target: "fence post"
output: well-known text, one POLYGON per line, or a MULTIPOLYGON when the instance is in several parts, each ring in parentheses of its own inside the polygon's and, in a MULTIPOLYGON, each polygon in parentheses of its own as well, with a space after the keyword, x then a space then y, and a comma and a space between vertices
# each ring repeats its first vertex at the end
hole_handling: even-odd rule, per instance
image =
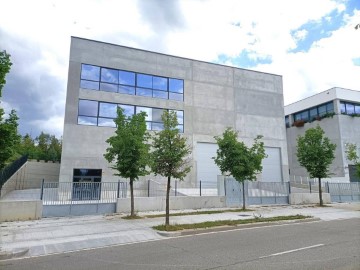
POLYGON ((291 194, 291 184, 292 183, 288 182, 288 193, 291 194))
POLYGON ((44 178, 42 181, 41 189, 40 200, 43 200, 44 184, 44 178))
POLYGON ((175 196, 177 196, 177 179, 175 182, 175 196))
POLYGON ((117 198, 120 198, 120 180, 118 181, 117 194, 117 198))
POLYGON ((226 197, 226 180, 224 176, 224 194, 226 197))
POLYGON ((329 182, 326 182, 327 193, 331 194, 330 193, 329 186, 329 182))
POLYGON ((312 192, 311 182, 309 180, 309 188, 311 194, 312 192))
POLYGON ((147 186, 148 192, 148 197, 150 197, 150 180, 148 180, 148 188, 147 186))
POLYGON ((202 196, 202 182, 200 180, 200 196, 202 196))

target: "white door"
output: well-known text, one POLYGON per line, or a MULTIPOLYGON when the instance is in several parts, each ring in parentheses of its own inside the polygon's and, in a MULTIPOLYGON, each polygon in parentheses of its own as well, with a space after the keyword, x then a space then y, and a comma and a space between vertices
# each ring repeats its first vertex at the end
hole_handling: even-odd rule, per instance
POLYGON ((196 148, 197 175, 197 181, 210 182, 217 183, 217 175, 221 175, 221 173, 219 169, 212 158, 216 156, 216 152, 218 148, 217 144, 211 143, 197 143, 196 148))
POLYGON ((264 159, 262 163, 263 168, 262 173, 262 181, 267 182, 281 182, 282 180, 281 163, 281 159, 280 148, 265 147, 265 151, 268 157, 264 159))

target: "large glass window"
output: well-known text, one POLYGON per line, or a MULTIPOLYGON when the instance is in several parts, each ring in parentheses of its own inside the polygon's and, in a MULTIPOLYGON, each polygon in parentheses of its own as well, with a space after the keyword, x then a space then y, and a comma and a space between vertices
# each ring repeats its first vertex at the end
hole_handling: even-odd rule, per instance
POLYGON ((119 74, 119 84, 126 85, 135 86, 135 74, 134 72, 122 71, 120 69, 119 74))
POLYGON ((100 102, 99 112, 99 116, 101 117, 116 118, 117 116, 117 104, 112 103, 108 103, 100 102))
POLYGON ((156 89, 160 90, 167 91, 168 87, 168 79, 163 77, 162 77, 153 76, 153 88, 156 89))
POLYGON ((97 116, 98 114, 98 103, 97 101, 85 100, 79 100, 79 115, 88 116, 97 116))
POLYGON ((118 79, 119 77, 118 70, 111 69, 105 68, 101 68, 101 81, 104 82, 116 84, 118 84, 118 79))
MULTIPOLYGON (((161 119, 164 109, 158 108, 154 108, 121 104, 94 101, 90 100, 85 100, 79 99, 79 105, 78 124, 83 125, 91 125, 98 126, 115 127, 114 119, 116 118, 117 114, 117 109, 118 107, 122 108, 125 115, 129 117, 135 113, 146 112, 147 115, 145 119, 148 130, 161 130, 164 128, 162 119, 161 119)), ((183 133, 184 127, 184 112, 175 110, 179 124, 178 129, 183 133)))
POLYGON ((164 77, 138 73, 127 71, 82 64, 80 87, 84 89, 97 90, 112 92, 123 94, 136 95, 164 99, 168 99, 178 101, 184 101, 184 82, 180 79, 168 78, 164 77))
POLYGON ((344 114, 352 115, 353 114, 360 114, 360 104, 358 103, 354 103, 342 101, 340 103, 341 113, 344 114))
POLYGON ((140 87, 147 88, 151 88, 153 87, 152 82, 152 76, 150 75, 141 74, 137 74, 137 86, 140 87))
POLYGON ((100 75, 100 67, 90 65, 82 64, 81 77, 81 79, 95 81, 99 81, 100 75))

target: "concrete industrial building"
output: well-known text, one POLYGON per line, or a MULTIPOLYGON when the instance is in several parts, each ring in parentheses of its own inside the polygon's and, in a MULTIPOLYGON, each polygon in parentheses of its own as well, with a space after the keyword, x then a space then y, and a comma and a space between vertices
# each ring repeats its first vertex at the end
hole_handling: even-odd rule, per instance
POLYGON ((354 174, 355 169, 347 160, 345 151, 347 143, 354 143, 360 146, 360 91, 346 89, 335 87, 289 105, 285 106, 285 118, 289 157, 290 179, 302 176, 308 176, 307 172, 299 164, 297 160, 296 153, 297 137, 304 134, 307 129, 314 127, 318 125, 325 131, 326 135, 331 141, 337 145, 334 162, 329 169, 332 174, 330 181, 343 181, 345 182, 357 180, 354 174))
MULTIPOLYGON (((195 187, 200 180, 215 182, 220 172, 212 159, 217 149, 214 136, 221 135, 228 126, 239 131, 240 139, 250 144, 257 135, 262 135, 268 156, 263 162, 263 172, 259 177, 259 181, 288 181, 288 159, 285 127, 283 123, 284 119, 282 78, 281 76, 173 56, 96 41, 72 37, 71 44, 63 140, 63 145, 60 176, 60 182, 85 181, 96 181, 109 182, 118 181, 119 177, 114 175, 103 155, 108 146, 105 141, 115 132, 113 119, 116 115, 116 106, 121 106, 128 115, 141 111, 146 111, 148 115, 147 121, 148 129, 156 131, 162 128, 160 116, 164 108, 177 111, 180 129, 187 138, 192 148, 192 170, 183 184, 195 187)), ((157 179, 153 175, 144 179, 157 179)))

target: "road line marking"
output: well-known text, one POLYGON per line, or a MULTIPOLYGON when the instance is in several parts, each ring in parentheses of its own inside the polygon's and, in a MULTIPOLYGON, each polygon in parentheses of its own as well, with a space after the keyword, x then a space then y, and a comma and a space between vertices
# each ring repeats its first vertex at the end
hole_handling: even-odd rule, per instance
POLYGON ((259 259, 266 258, 270 257, 277 256, 285 254, 292 253, 298 251, 314 248, 322 246, 324 246, 324 244, 318 244, 316 245, 311 246, 295 249, 286 251, 272 254, 271 255, 263 256, 259 257, 259 259))

